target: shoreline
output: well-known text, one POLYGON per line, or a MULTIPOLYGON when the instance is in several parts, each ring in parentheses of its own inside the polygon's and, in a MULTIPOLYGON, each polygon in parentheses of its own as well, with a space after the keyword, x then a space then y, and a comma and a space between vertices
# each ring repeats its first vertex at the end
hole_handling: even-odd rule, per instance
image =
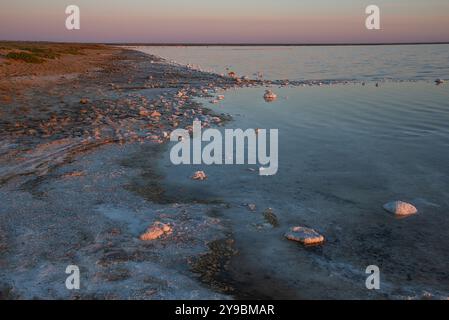
POLYGON ((212 96, 216 88, 225 88, 252 83, 233 79, 169 64, 160 58, 129 50, 108 48, 109 60, 99 59, 105 64, 72 76, 56 73, 49 78, 41 78, 35 72, 20 79, 11 87, 2 87, 4 93, 12 95, 12 99, 6 99, 1 111, 15 110, 2 119, 0 154, 0 198, 3 203, 0 216, 0 264, 4 271, 0 279, 1 299, 55 299, 59 298, 80 299, 100 298, 123 299, 192 299, 229 298, 232 290, 216 279, 233 253, 232 244, 225 226, 211 213, 223 204, 206 204, 165 199, 157 184, 158 174, 153 167, 170 127, 186 127, 197 115, 210 124, 213 116, 221 119, 217 125, 227 120, 225 115, 216 115, 192 100, 192 96, 212 96), (168 221, 173 227, 173 235, 147 243, 137 239, 154 221, 168 221), (79 293, 65 290, 65 264, 79 264, 83 278, 90 280, 79 293), (148 185, 139 186, 142 176, 148 185))
MULTIPOLYGON (((37 77, 33 81, 45 80, 38 86, 23 88, 18 100, 8 102, 8 118, 2 119, 0 153, 0 198, 6 205, 0 209, 0 264, 7 272, 0 279, 0 298, 139 299, 242 299, 307 298, 304 292, 295 291, 275 275, 254 268, 256 262, 240 251, 241 242, 245 227, 240 219, 232 219, 226 212, 237 209, 222 199, 210 199, 206 194, 199 197, 182 195, 188 188, 175 195, 163 184, 165 177, 159 161, 167 149, 167 134, 174 128, 188 128, 196 117, 211 126, 223 126, 232 118, 227 114, 217 114, 195 98, 216 98, 217 90, 244 87, 286 86, 345 84, 337 81, 326 83, 317 80, 296 82, 257 80, 227 77, 172 63, 163 58, 124 48, 110 48, 113 60, 79 74, 37 77), (80 264, 87 286, 78 293, 64 290, 65 264, 80 264), (146 228, 158 221, 170 225, 173 232, 154 241, 142 242, 139 238, 146 228), (29 97, 43 110, 22 107, 29 97), (41 112, 49 118, 41 119, 41 112)), ((24 87, 34 83, 25 77, 24 87)), ((311 280, 318 281, 319 273, 311 280)), ((274 231, 267 236, 277 236, 274 231)))

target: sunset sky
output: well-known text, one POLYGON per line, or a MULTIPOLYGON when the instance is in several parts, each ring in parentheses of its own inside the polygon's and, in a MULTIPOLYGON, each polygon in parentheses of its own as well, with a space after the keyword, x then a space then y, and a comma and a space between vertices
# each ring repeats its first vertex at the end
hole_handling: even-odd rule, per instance
POLYGON ((228 0, 224 1, 204 0, 66 0, 13 0, 0 3, 0 40, 37 40, 60 41, 111 42, 182 43, 350 43, 395 42, 449 42, 449 0, 368 0, 314 0, 228 0), (81 29, 73 31, 65 30, 65 7, 72 4, 79 5, 81 12, 81 29), (381 12, 381 30, 365 30, 365 7, 371 4, 379 5, 381 12))

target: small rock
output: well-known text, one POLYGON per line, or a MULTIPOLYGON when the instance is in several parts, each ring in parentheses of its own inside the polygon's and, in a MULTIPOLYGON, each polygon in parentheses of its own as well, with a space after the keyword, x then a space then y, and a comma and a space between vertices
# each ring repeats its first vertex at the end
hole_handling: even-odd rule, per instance
POLYGON ((153 112, 152 112, 150 116, 154 118, 156 118, 161 117, 161 113, 157 112, 159 111, 155 111, 153 112))
POLYGON ((263 214, 266 221, 272 225, 274 227, 278 227, 279 225, 278 219, 276 215, 274 213, 272 208, 269 208, 265 210, 263 214))
POLYGON ((197 171, 197 173, 196 171, 192 177, 193 180, 206 180, 207 178, 207 176, 204 171, 197 171))
POLYGON ((149 111, 148 110, 144 108, 140 108, 139 115, 141 116, 145 116, 145 117, 150 115, 149 111))
POLYGON ((221 119, 218 117, 212 117, 211 119, 214 123, 218 123, 217 124, 221 122, 221 119))
POLYGON ((271 102, 277 99, 277 95, 273 92, 270 90, 266 90, 264 96, 265 101, 267 102, 271 102))
POLYGON ((305 245, 315 245, 320 244, 324 242, 324 236, 323 236, 314 230, 313 229, 299 226, 295 226, 295 227, 290 228, 288 232, 285 235, 286 238, 290 240, 299 242, 305 245))
POLYGON ((139 239, 143 241, 148 241, 157 239, 166 234, 171 234, 172 232, 172 228, 170 225, 159 222, 154 222, 153 225, 148 228, 144 234, 140 235, 139 239))
POLYGON ((68 173, 67 173, 63 175, 63 178, 80 177, 85 175, 85 172, 83 171, 76 171, 68 173))
POLYGON ((254 204, 248 204, 248 206, 249 210, 254 212, 255 210, 256 212, 256 205, 254 204))
POLYGON ((418 211, 414 205, 401 201, 391 201, 393 202, 386 203, 383 207, 385 210, 396 215, 401 216, 406 216, 416 214, 418 211))

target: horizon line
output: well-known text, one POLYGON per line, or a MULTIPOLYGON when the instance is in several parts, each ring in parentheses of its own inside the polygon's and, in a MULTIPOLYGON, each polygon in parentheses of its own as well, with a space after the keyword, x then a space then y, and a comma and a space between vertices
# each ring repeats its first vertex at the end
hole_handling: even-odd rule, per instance
POLYGON ((449 44, 449 41, 437 41, 433 42, 390 42, 368 43, 359 42, 351 43, 187 43, 156 43, 134 42, 106 42, 101 44, 112 45, 121 45, 140 46, 138 45, 147 46, 349 46, 380 45, 426 45, 449 44))
POLYGON ((440 45, 449 44, 449 41, 416 42, 385 42, 365 43, 361 42, 349 43, 203 43, 187 42, 183 43, 171 42, 167 43, 161 42, 110 42, 72 41, 74 42, 66 41, 57 41, 13 40, 0 40, 0 42, 21 42, 44 43, 77 44, 95 44, 110 45, 133 46, 371 46, 394 45, 440 45))

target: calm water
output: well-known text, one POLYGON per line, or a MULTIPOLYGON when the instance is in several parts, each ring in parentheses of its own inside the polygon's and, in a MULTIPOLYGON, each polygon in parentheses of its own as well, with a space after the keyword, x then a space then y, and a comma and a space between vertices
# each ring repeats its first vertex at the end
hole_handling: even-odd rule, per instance
MULTIPOLYGON (((263 99, 264 88, 237 89, 225 92, 225 100, 217 105, 204 103, 217 112, 232 114, 234 119, 227 128, 279 128, 279 171, 275 176, 263 177, 247 169, 255 166, 172 166, 167 153, 160 163, 166 177, 165 186, 172 194, 205 199, 221 199, 230 204, 230 208, 222 211, 220 217, 231 225, 239 253, 231 268, 232 277, 243 297, 308 298, 391 298, 421 297, 429 293, 436 297, 449 297, 449 88, 447 84, 437 86, 429 81, 387 82, 376 88, 373 83, 309 87, 272 88, 278 95, 278 100, 267 104, 263 99), (327 240, 323 247, 305 248, 282 238, 284 233, 292 225, 305 225, 316 229, 324 234, 327 240), (418 206, 419 214, 399 220, 382 209, 384 203, 397 199, 408 201, 418 206), (370 291, 365 288, 365 267, 376 264, 381 270, 381 291, 370 291), (275 229, 265 224, 262 210, 272 207, 281 225, 275 229), (188 179, 195 170, 204 170, 210 177, 207 181, 199 182, 188 179), (248 203, 256 203, 258 212, 252 213, 244 206, 248 203)), ((296 69, 273 67, 271 77, 323 78, 362 78, 385 77, 410 80, 448 78, 448 46, 398 47, 335 47, 293 48, 290 56, 285 48, 271 48, 261 55, 276 56, 272 65, 293 65, 296 69), (304 60, 294 64, 303 49, 310 56, 316 54, 310 66, 304 60), (357 63, 369 60, 368 56, 377 59, 371 63, 357 63), (351 66, 349 55, 357 58, 351 66), (367 54, 362 58, 359 51, 367 54)), ((187 50, 212 62, 216 51, 218 66, 227 55, 231 66, 237 55, 251 61, 255 48, 237 50, 228 47, 222 52, 215 48, 171 48, 171 57, 181 54, 176 50, 187 50)), ((252 61, 253 68, 240 62, 243 74, 267 68, 252 61)))
POLYGON ((221 74, 232 70, 243 76, 255 77, 256 72, 261 72, 265 79, 276 80, 284 79, 295 80, 380 80, 385 79, 408 80, 432 80, 449 77, 449 45, 411 45, 409 46, 344 46, 314 47, 138 47, 139 50, 157 55, 182 64, 189 64, 200 67, 204 70, 211 71, 221 74))

